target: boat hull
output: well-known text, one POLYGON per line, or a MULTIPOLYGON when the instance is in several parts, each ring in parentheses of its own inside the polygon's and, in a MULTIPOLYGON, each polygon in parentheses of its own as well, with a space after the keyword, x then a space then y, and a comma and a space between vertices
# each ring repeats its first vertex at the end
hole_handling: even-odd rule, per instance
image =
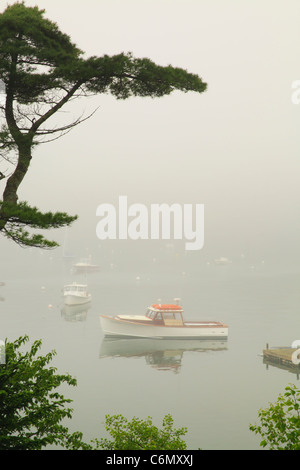
POLYGON ((103 333, 107 336, 151 338, 178 339, 219 338, 228 338, 228 326, 218 322, 186 322, 180 326, 170 326, 145 324, 132 321, 121 320, 115 317, 109 317, 104 315, 100 315, 100 321, 103 333))
POLYGON ((91 300, 91 295, 77 296, 79 295, 66 294, 64 297, 64 301, 65 305, 71 306, 76 305, 82 305, 90 302, 91 300))

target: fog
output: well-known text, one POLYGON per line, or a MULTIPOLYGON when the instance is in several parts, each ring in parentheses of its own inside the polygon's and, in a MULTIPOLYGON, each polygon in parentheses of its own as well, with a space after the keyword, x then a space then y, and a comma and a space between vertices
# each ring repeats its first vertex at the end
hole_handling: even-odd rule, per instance
MULTIPOLYGON (((205 204, 205 241, 202 251, 184 253, 184 243, 177 242, 171 250, 196 266, 224 255, 236 262, 243 255, 249 264, 264 262, 273 265, 297 266, 299 259, 299 186, 300 106, 292 103, 292 83, 300 78, 299 1, 291 0, 288 5, 280 1, 227 0, 223 2, 207 0, 98 0, 74 1, 27 0, 26 5, 37 5, 46 10, 46 17, 56 22, 88 56, 129 52, 138 57, 148 57, 159 64, 181 67, 199 75, 208 85, 205 93, 175 93, 160 99, 140 98, 119 101, 107 95, 101 95, 66 106, 58 118, 67 123, 84 112, 88 113, 99 107, 95 115, 59 140, 36 147, 30 169, 20 188, 19 199, 46 211, 65 211, 80 217, 67 232, 69 247, 79 257, 91 253, 100 265, 105 258, 109 264, 111 253, 122 253, 128 270, 137 256, 141 264, 160 257, 166 247, 167 241, 99 241, 96 236, 96 208, 103 203, 117 204, 119 196, 127 195, 129 203, 205 204)), ((16 264, 27 252, 1 237, 0 242, 3 263, 16 264)), ((66 240, 66 230, 52 230, 48 235, 62 244, 66 240)), ((52 253, 61 256, 61 248, 52 253)))
MULTIPOLYGON (((249 424, 256 421, 258 410, 273 402, 295 376, 280 368, 264 365, 261 353, 266 344, 281 347, 291 345, 299 331, 300 198, 299 193, 300 105, 293 86, 300 77, 300 1, 254 0, 25 0, 25 5, 45 8, 47 18, 55 22, 87 56, 132 52, 135 57, 147 57, 159 64, 180 67, 198 75, 209 85, 204 93, 175 93, 163 98, 132 98, 122 101, 105 94, 68 103, 49 123, 66 125, 81 115, 95 114, 62 138, 35 148, 30 168, 20 187, 18 198, 43 211, 62 211, 80 216, 69 228, 54 229, 43 233, 47 238, 58 242, 61 246, 51 251, 22 247, 0 236, 0 282, 1 338, 14 339, 26 333, 31 340, 42 339, 44 352, 56 350, 55 367, 76 377, 78 386, 66 396, 74 401, 70 432, 81 431, 86 441, 102 435, 106 413, 145 418, 151 416, 160 423, 163 415, 170 412, 178 426, 188 426, 187 449, 259 449, 259 438, 249 431, 249 424), (130 240, 100 240, 95 232, 98 223, 97 208, 103 204, 112 204, 118 212, 118 200, 127 196, 128 206, 138 204, 149 209, 153 204, 204 205, 204 244, 201 250, 186 250, 186 239, 130 240), (180 297, 186 319, 222 321, 229 325, 229 344, 197 344, 197 354, 190 345, 158 343, 123 341, 107 342, 99 322, 99 315, 140 314, 153 302, 169 303, 180 297), (74 280, 87 283, 92 296, 91 305, 70 312, 63 303, 62 288, 74 280), (73 263, 90 255, 100 272, 80 275, 72 271, 73 263), (228 266, 219 266, 214 260, 223 257, 230 259, 228 266)), ((14 1, 1 2, 2 10, 14 1)), ((2 179, 0 186, 1 195, 6 183, 2 179)), ((0 172, 8 165, 1 161, 0 172)))

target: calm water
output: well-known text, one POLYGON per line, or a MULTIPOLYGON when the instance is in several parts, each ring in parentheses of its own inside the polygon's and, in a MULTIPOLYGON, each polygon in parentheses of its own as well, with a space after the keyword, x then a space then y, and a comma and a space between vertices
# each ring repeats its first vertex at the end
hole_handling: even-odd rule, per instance
POLYGON ((3 268, 1 274, 6 285, 0 288, 1 329, 0 338, 12 340, 27 333, 31 341, 43 339, 42 354, 54 349, 58 353, 53 362, 59 373, 68 372, 77 378, 78 387, 63 389, 64 395, 73 399, 74 419, 67 422, 70 429, 83 431, 85 440, 105 435, 103 424, 105 414, 121 413, 129 418, 136 416, 143 418, 151 416, 156 424, 160 425, 164 414, 171 413, 175 420, 175 427, 185 426, 189 429, 186 438, 189 449, 259 449, 259 438, 249 431, 249 424, 256 421, 259 408, 265 407, 277 397, 288 383, 300 384, 296 375, 278 368, 264 365, 260 355, 267 342, 272 346, 288 346, 300 336, 299 295, 300 272, 259 265, 253 269, 246 265, 206 266, 184 272, 171 266, 163 271, 159 268, 145 272, 129 272, 105 269, 97 273, 88 275, 87 280, 92 297, 91 308, 72 311, 63 308, 61 293, 63 285, 73 280, 84 281, 86 277, 70 275, 70 266, 58 257, 51 260, 48 254, 41 256, 28 254, 29 275, 25 270, 6 274, 3 268), (229 324, 229 337, 226 342, 125 340, 104 341, 98 314, 132 313, 137 314, 144 312, 147 306, 160 298, 164 302, 171 302, 175 296, 182 299, 186 319, 202 319, 223 320, 229 324))

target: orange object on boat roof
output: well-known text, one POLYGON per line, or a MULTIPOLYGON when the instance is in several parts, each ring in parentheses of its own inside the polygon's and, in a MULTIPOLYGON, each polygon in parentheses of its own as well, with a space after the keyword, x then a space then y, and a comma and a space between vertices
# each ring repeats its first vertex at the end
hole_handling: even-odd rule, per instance
POLYGON ((152 308, 159 310, 182 310, 182 307, 178 305, 172 304, 154 304, 153 303, 152 308))

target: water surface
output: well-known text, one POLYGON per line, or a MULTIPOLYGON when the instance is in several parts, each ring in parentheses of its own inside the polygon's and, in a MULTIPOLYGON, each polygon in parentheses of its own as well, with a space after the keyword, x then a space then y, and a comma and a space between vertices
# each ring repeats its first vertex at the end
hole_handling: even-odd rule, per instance
POLYGON ((71 275, 70 264, 61 258, 27 254, 30 272, 2 270, 1 274, 6 285, 1 288, 1 339, 13 340, 27 333, 31 341, 42 339, 42 354, 54 349, 58 353, 53 362, 59 373, 68 372, 77 378, 78 387, 63 389, 65 396, 73 399, 74 416, 67 423, 70 429, 83 431, 85 440, 105 435, 103 424, 105 415, 119 413, 129 418, 136 416, 144 419, 151 415, 155 424, 160 425, 166 413, 172 414, 176 427, 186 426, 189 430, 186 439, 189 449, 259 449, 259 438, 249 431, 249 424, 257 421, 257 411, 276 399, 289 382, 300 384, 295 374, 264 364, 260 355, 267 342, 272 346, 290 346, 300 333, 299 300, 299 271, 259 265, 255 268, 244 265, 216 266, 200 265, 189 272, 172 266, 165 270, 155 269, 142 272, 107 269, 87 276, 71 275), (185 318, 192 320, 221 320, 229 325, 228 341, 124 340, 104 340, 99 321, 99 314, 143 314, 148 305, 160 299, 164 302, 172 302, 175 297, 180 297, 185 311, 185 318), (62 286, 72 280, 87 281, 93 300, 88 307, 65 308, 62 302, 62 286))

